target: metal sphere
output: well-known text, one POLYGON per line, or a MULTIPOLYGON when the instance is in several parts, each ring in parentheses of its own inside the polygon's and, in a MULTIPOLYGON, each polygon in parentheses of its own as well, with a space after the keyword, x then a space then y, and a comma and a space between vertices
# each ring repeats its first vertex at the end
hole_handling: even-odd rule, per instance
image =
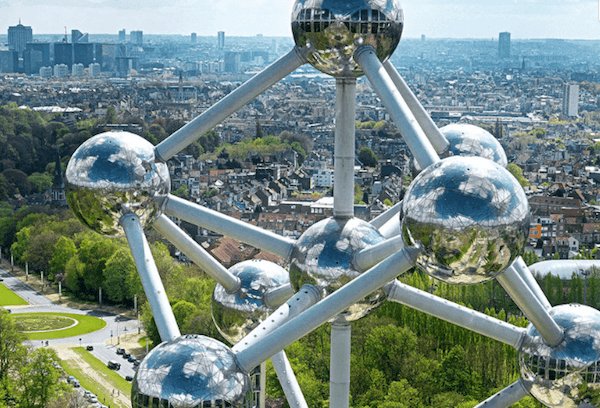
POLYGON ((151 222, 160 214, 162 204, 170 189, 170 178, 167 165, 156 161, 153 145, 139 136, 128 132, 111 131, 94 136, 81 145, 75 152, 68 164, 66 173, 67 187, 67 202, 75 214, 86 226, 99 233, 111 236, 120 236, 124 234, 119 222, 124 214, 135 213, 144 226, 151 222))
POLYGON ((441 128, 440 130, 447 139, 449 143, 449 153, 458 156, 474 156, 486 158, 495 162, 503 167, 507 167, 508 163, 507 157, 505 152, 498 140, 490 133, 484 129, 470 124, 452 124, 441 128))
POLYGON ((237 343, 261 323, 273 310, 266 303, 265 296, 268 291, 279 288, 289 283, 289 272, 276 264, 263 260, 250 260, 238 264, 229 269, 231 273, 239 278, 241 286, 237 292, 230 294, 219 284, 215 287, 212 300, 212 315, 214 323, 222 336, 232 344, 237 343))
POLYGON ((401 38, 404 22, 403 12, 397 0, 296 0, 292 15, 292 30, 296 45, 305 52, 308 62, 322 72, 337 77, 357 77, 363 74, 361 69, 354 60, 353 55, 360 46, 367 45, 372 46, 381 62, 387 60, 395 50, 401 38))
POLYGON ((203 336, 187 335, 170 342, 162 343, 150 352, 142 362, 133 381, 132 392, 132 408, 167 407, 180 408, 213 406, 224 407, 249 408, 251 386, 249 376, 239 367, 234 353, 225 345, 213 339, 203 336))
POLYGON ((591 407, 598 406, 590 404, 591 398, 590 391, 594 390, 595 395, 600 385, 600 312, 587 306, 577 305, 562 305, 553 308, 550 313, 559 326, 564 330, 565 338, 559 346, 552 348, 545 344, 538 331, 531 324, 528 328, 528 336, 521 347, 519 358, 521 373, 525 386, 532 395, 545 406, 553 408, 573 408, 586 406, 591 407))
POLYGON ((440 161, 424 170, 413 182, 406 194, 403 203, 402 231, 405 242, 410 245, 420 245, 424 250, 416 264, 431 276, 445 282, 453 284, 474 284, 490 280, 510 265, 523 251, 527 241, 530 215, 527 197, 516 179, 504 168, 489 160, 476 157, 452 157, 440 161))
MULTIPOLYGON (((322 297, 326 297, 361 274, 353 265, 353 260, 355 253, 366 247, 374 245, 384 240, 382 236, 377 229, 368 223, 357 218, 345 219, 328 218, 317 223, 307 229, 294 246, 290 268, 290 281, 296 291, 306 284, 314 285, 321 291, 322 297)), ((348 309, 344 316, 349 321, 355 321, 366 315, 386 298, 383 290, 379 290, 348 309)))

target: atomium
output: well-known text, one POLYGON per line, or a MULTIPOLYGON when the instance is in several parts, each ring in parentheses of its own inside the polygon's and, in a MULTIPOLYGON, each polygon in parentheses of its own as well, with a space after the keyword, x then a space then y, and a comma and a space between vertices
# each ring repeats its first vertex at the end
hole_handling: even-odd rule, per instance
MULTIPOLYGON (((290 281, 295 290, 299 290, 304 284, 310 284, 320 289, 324 298, 355 278, 360 274, 353 265, 353 258, 357 251, 384 241, 379 231, 368 223, 356 218, 346 219, 328 218, 317 223, 306 230, 295 245, 290 266, 290 281)), ((385 294, 381 291, 377 291, 353 306, 346 312, 344 317, 349 321, 357 320, 366 315, 385 300, 385 294)))
POLYGON ((289 274, 286 270, 274 263, 262 260, 252 260, 238 263, 228 271, 240 279, 240 289, 234 293, 227 293, 224 287, 219 284, 215 287, 212 300, 212 315, 214 323, 222 336, 232 344, 239 342, 264 320, 272 310, 272 306, 267 304, 266 297, 269 291, 277 289, 289 283, 289 274))
POLYGON ((461 123, 459 124, 450 124, 439 129, 449 142, 449 152, 451 155, 464 156, 473 156, 486 158, 495 162, 503 167, 507 167, 508 161, 504 150, 496 138, 486 130, 474 125, 461 123))
POLYGON ((162 343, 151 351, 141 363, 134 379, 132 390, 132 404, 134 408, 147 408, 167 406, 175 408, 212 407, 251 408, 250 379, 238 366, 234 355, 229 348, 216 340, 203 336, 187 335, 170 342, 162 343))
POLYGON ((519 358, 522 377, 529 392, 539 401, 548 407, 555 408, 577 408, 597 397, 600 391, 600 312, 587 306, 577 305, 561 305, 553 308, 550 313, 556 322, 564 331, 564 341, 558 346, 553 348, 545 344, 536 328, 532 324, 528 328, 528 336, 521 348, 519 358))
POLYGON ((75 152, 70 160, 66 171, 67 189, 67 201, 73 211, 82 223, 98 233, 111 236, 123 236, 123 230, 118 223, 123 215, 133 213, 139 217, 143 225, 147 225, 160 215, 163 201, 170 191, 170 177, 166 164, 157 162, 155 157, 154 146, 139 136, 126 132, 111 131, 94 136, 81 145, 75 152))
POLYGON ((399 43, 402 33, 404 21, 403 11, 396 0, 297 0, 293 8, 292 21, 292 29, 296 45, 304 52, 309 63, 322 72, 337 77, 357 77, 364 74, 352 56, 360 46, 369 45, 373 47, 379 59, 384 62, 391 56, 399 43))
POLYGON ((418 266, 433 277, 442 281, 455 284, 472 284, 484 282, 493 278, 509 266, 523 252, 529 232, 529 205, 524 192, 514 177, 505 169, 489 160, 475 157, 452 157, 440 161, 425 170, 414 180, 406 194, 403 203, 402 232, 406 243, 421 246, 424 251, 418 261, 418 266))

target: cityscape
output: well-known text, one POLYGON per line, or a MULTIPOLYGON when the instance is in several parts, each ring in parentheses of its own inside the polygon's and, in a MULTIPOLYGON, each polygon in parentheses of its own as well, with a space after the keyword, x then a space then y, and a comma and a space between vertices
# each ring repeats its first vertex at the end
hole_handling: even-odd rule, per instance
MULTIPOLYGON (((84 228, 78 220, 95 230, 82 209, 73 209, 73 182, 68 170, 81 145, 103 135, 133 134, 156 148, 245 84, 289 55, 299 37, 233 36, 218 30, 213 36, 149 34, 132 26, 111 34, 88 34, 84 25, 56 34, 38 34, 24 16, 0 36, 0 342, 12 340, 22 357, 0 368, 0 407, 152 407, 147 384, 158 387, 144 357, 175 352, 178 342, 192 351, 198 335, 234 345, 247 337, 230 336, 219 324, 239 317, 227 314, 230 292, 211 269, 233 271, 246 262, 265 262, 292 279, 297 245, 290 261, 284 252, 241 239, 242 232, 228 234, 187 219, 166 204, 165 214, 146 232, 166 301, 182 333, 169 338, 148 292, 128 230, 122 221, 120 239, 110 239, 84 228), (185 232, 195 250, 214 260, 203 263, 172 239, 175 228, 185 232), (37 385, 24 379, 46 371, 47 396, 34 396, 37 385), (40 313, 52 313, 47 322, 40 313)), ((600 308, 600 274, 596 268, 600 255, 600 40, 522 39, 505 30, 481 39, 403 38, 389 59, 443 135, 475 124, 506 152, 507 168, 523 191, 531 213, 522 254, 523 270, 531 269, 535 279, 529 289, 549 306, 539 318, 516 293, 506 273, 462 287, 411 266, 397 282, 418 289, 441 309, 434 296, 456 304, 457 314, 464 306, 498 321, 507 333, 493 337, 504 345, 477 334, 455 326, 452 319, 393 299, 394 289, 385 295, 403 305, 387 303, 352 327, 352 370, 346 386, 350 396, 345 404, 329 393, 337 321, 286 347, 292 379, 304 395, 285 386, 276 358, 268 367, 246 370, 243 348, 233 347, 237 363, 250 374, 253 397, 229 406, 224 399, 193 406, 372 408, 479 407, 482 400, 519 385, 519 399, 495 407, 600 407, 597 383, 600 354, 582 370, 586 389, 559 404, 535 387, 527 388, 520 378, 526 366, 545 374, 546 385, 570 373, 563 357, 537 357, 544 345, 501 339, 536 331, 538 321, 553 313, 569 320, 573 304, 585 305, 582 317, 600 308), (544 261, 572 261, 575 267, 546 267, 544 261)), ((292 71, 166 161, 170 183, 169 203, 184 200, 227 223, 242 222, 266 232, 265 241, 301 243, 313 225, 340 218, 335 187, 343 182, 336 167, 339 126, 339 80, 311 62, 292 71)), ((357 77, 351 213, 359 226, 386 218, 404 199, 406 212, 415 180, 422 180, 419 158, 371 75, 357 77)), ((406 227, 388 222, 379 228, 386 239, 399 238, 408 247, 406 227)), ((317 32, 328 27, 324 16, 303 30, 317 32)), ((383 257, 359 272, 365 275, 385 262, 383 257)), ((282 304, 300 289, 288 284, 282 304)), ((388 21, 369 10, 369 24, 388 21)), ((186 407, 155 397, 154 403, 186 407)), ((515 256, 507 270, 519 270, 515 256)), ((206 369, 214 362, 192 362, 206 369)))

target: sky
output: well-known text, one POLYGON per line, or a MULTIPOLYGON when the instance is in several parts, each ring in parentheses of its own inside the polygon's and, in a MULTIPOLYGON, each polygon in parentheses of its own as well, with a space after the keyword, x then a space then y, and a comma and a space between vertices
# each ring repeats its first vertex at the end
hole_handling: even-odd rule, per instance
MULTIPOLYGON (((290 19, 293 0, 0 0, 0 32, 5 31, 9 25, 15 25, 21 19, 23 24, 33 27, 34 34, 51 34, 64 32, 64 27, 94 34, 117 33, 118 29, 141 30, 149 34, 176 34, 189 35, 192 31, 201 36, 215 36, 217 31, 225 31, 228 35, 250 36, 260 34, 267 36, 291 36, 290 19)), ((432 38, 492 38, 502 31, 510 31, 514 38, 600 39, 600 0, 405 0, 400 3, 405 11, 405 37, 419 37, 423 34, 432 38)))

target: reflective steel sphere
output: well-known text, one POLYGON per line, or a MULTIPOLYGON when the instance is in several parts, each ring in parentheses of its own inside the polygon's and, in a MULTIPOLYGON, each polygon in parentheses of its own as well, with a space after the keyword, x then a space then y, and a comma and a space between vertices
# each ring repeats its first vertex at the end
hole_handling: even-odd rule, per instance
MULTIPOLYGON (((290 266, 290 281, 296 291, 306 284, 310 284, 320 289, 324 298, 361 274, 352 265, 355 252, 385 240, 377 229, 368 223, 356 218, 346 219, 340 219, 328 218, 315 224, 305 231, 295 245, 290 266)), ((385 293, 381 290, 372 294, 353 306, 346 312, 345 317, 348 321, 354 321, 366 315, 385 299, 385 293)))
POLYGON ((153 145, 139 136, 128 132, 115 132, 111 131, 94 136, 81 145, 74 153, 67 167, 66 175, 67 185, 67 200, 74 213, 86 226, 99 233, 111 236, 123 236, 123 231, 119 224, 122 215, 129 213, 136 213, 144 227, 160 214, 162 205, 170 190, 170 178, 167 164, 156 162, 153 145))
POLYGON ((435 278, 451 284, 475 284, 491 279, 506 268, 523 252, 528 235, 530 213, 527 199, 523 190, 515 178, 504 168, 489 160, 476 157, 452 157, 440 161, 430 166, 417 176, 404 197, 403 206, 402 231, 405 242, 410 245, 421 245, 424 251, 418 260, 418 266, 435 278))
POLYGON ((289 272, 276 264, 263 260, 250 260, 234 265, 229 271, 240 279, 241 287, 236 293, 230 294, 219 283, 215 288, 212 300, 212 315, 214 323, 223 337, 232 344, 237 343, 261 323, 272 311, 265 303, 265 294, 270 290, 278 288, 289 283, 289 272))
POLYGON ((508 163, 507 157, 505 152, 498 140, 490 133, 484 129, 470 124, 452 124, 441 128, 440 130, 444 135, 450 144, 449 149, 450 154, 458 156, 474 156, 486 158, 495 162, 503 167, 507 167, 508 163))
POLYGON ((403 12, 397 0, 296 0, 292 15, 292 31, 297 46, 304 51, 309 63, 322 72, 337 77, 357 77, 363 74, 361 69, 354 60, 353 56, 358 47, 365 45, 372 45, 381 61, 387 60, 393 53, 400 41, 404 23, 403 12))
POLYGON ((519 358, 522 377, 529 392, 539 401, 548 407, 560 408, 595 407, 599 405, 592 405, 592 392, 597 397, 600 386, 600 312, 587 306, 577 305, 562 305, 552 309, 551 313, 558 325, 565 330, 565 339, 559 346, 552 348, 546 345, 537 330, 531 324, 528 329, 528 336, 521 348, 519 358))
POLYGON ((133 382, 132 393, 132 408, 170 407, 177 408, 202 407, 211 406, 223 407, 250 408, 250 393, 251 388, 249 376, 239 368, 234 353, 225 345, 209 337, 188 335, 169 342, 163 343, 151 351, 141 363, 133 382))

